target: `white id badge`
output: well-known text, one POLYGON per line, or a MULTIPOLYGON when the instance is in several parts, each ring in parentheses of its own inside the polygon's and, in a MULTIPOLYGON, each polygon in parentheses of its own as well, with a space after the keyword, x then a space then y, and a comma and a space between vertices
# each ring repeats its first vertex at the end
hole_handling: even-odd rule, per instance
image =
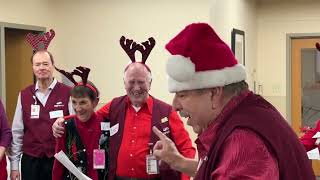
POLYGON ((29 118, 34 119, 39 119, 40 109, 40 105, 32 104, 31 107, 31 117, 29 118))
POLYGON ((55 110, 57 111, 53 111, 49 112, 50 119, 52 119, 59 118, 65 116, 63 114, 63 110, 55 110))
POLYGON ((119 123, 116 124, 110 128, 110 136, 112 136, 116 134, 118 132, 119 128, 119 123))
POLYGON ((146 170, 147 174, 151 175, 154 174, 159 174, 159 171, 158 162, 155 156, 151 154, 150 154, 146 156, 146 170))
POLYGON ((100 126, 102 131, 106 131, 110 130, 110 122, 101 122, 100 126))

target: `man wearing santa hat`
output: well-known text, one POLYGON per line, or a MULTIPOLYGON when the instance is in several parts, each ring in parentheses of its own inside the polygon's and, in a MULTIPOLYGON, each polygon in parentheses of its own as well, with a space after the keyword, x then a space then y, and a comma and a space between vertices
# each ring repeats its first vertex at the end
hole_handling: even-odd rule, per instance
POLYGON ((249 90, 246 81, 246 72, 244 67, 238 63, 230 49, 218 36, 212 28, 206 23, 198 23, 189 25, 167 44, 166 48, 172 55, 167 62, 167 68, 169 91, 175 94, 173 101, 173 107, 183 116, 188 118, 187 122, 198 135, 196 142, 200 161, 183 157, 176 149, 173 142, 154 127, 153 131, 160 139, 154 147, 154 155, 175 169, 193 176, 198 180, 219 179, 251 179, 268 180, 272 179, 291 180, 310 180, 315 178, 310 162, 303 147, 295 134, 280 113, 268 102, 260 96, 256 95, 249 90))

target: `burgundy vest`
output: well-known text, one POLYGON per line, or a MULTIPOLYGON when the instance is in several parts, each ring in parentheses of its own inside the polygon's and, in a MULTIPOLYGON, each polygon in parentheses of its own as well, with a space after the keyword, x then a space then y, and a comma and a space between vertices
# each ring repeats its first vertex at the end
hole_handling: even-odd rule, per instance
MULTIPOLYGON (((117 163, 118 154, 120 147, 122 139, 123 131, 124 128, 127 105, 126 100, 125 100, 127 96, 124 96, 113 99, 109 111, 110 127, 111 127, 119 122, 119 128, 118 133, 110 138, 110 159, 109 176, 108 180, 114 180, 116 175, 117 163)), ((151 133, 150 141, 154 144, 160 139, 152 132, 152 126, 156 126, 159 130, 163 131, 163 129, 169 128, 169 121, 165 122, 166 123, 161 123, 161 119, 167 117, 168 119, 172 110, 171 106, 153 97, 153 98, 152 121, 150 129, 151 133)), ((160 167, 159 166, 161 179, 166 180, 181 179, 181 173, 173 170, 167 165, 163 163, 160 167)), ((171 133, 166 134, 171 140, 171 133)))
POLYGON ((314 180, 315 178, 311 165, 311 161, 308 158, 304 148, 291 128, 278 111, 268 102, 261 97, 250 92, 247 96, 243 94, 239 96, 244 96, 237 106, 221 113, 223 117, 221 123, 217 136, 217 140, 212 144, 208 155, 208 159, 204 161, 197 174, 195 180, 207 180, 211 179, 211 174, 216 168, 221 153, 220 149, 223 145, 227 137, 237 128, 247 128, 259 135, 269 149, 275 156, 277 160, 279 169, 279 178, 282 180, 314 180))
POLYGON ((70 87, 67 86, 58 82, 52 90, 44 107, 37 98, 37 104, 40 105, 40 112, 39 119, 31 119, 31 105, 35 103, 33 96, 35 96, 35 85, 30 86, 21 91, 22 116, 24 125, 24 131, 22 151, 24 153, 34 157, 44 157, 42 156, 53 157, 55 150, 55 139, 52 133, 52 125, 56 119, 50 119, 49 112, 59 110, 63 110, 64 116, 69 115, 68 106, 69 99, 70 95, 70 87))

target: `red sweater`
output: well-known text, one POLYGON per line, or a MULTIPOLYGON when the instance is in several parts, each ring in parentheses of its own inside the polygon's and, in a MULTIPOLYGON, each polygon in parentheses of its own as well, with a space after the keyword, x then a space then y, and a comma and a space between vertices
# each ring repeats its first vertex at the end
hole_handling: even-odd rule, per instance
MULTIPOLYGON (((93 150, 98 148, 98 143, 101 133, 100 128, 100 124, 103 120, 102 117, 95 114, 93 114, 90 119, 86 122, 82 122, 78 119, 75 116, 75 124, 78 132, 80 136, 82 142, 86 150, 87 158, 87 172, 88 170, 87 176, 93 179, 94 180, 98 180, 98 175, 97 170, 93 169, 93 150)), ((64 171, 68 171, 67 170, 60 162, 55 159, 52 174, 52 179, 55 180, 61 180, 63 176, 64 171)), ((56 153, 60 151, 61 150, 65 152, 66 152, 66 137, 65 135, 62 137, 57 139, 57 142, 55 151, 56 153)))

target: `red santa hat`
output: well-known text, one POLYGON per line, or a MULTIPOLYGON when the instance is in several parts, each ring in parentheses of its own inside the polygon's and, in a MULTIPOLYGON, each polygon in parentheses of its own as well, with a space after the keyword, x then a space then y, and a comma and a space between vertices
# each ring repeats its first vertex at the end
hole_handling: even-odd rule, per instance
POLYGON ((246 72, 244 66, 238 63, 228 45, 223 41, 219 37, 209 25, 205 23, 195 23, 189 25, 183 30, 166 45, 166 48, 172 55, 167 62, 166 69, 168 76, 168 84, 170 92, 176 92, 186 90, 202 89, 207 88, 223 86, 241 81, 246 79, 246 72))

